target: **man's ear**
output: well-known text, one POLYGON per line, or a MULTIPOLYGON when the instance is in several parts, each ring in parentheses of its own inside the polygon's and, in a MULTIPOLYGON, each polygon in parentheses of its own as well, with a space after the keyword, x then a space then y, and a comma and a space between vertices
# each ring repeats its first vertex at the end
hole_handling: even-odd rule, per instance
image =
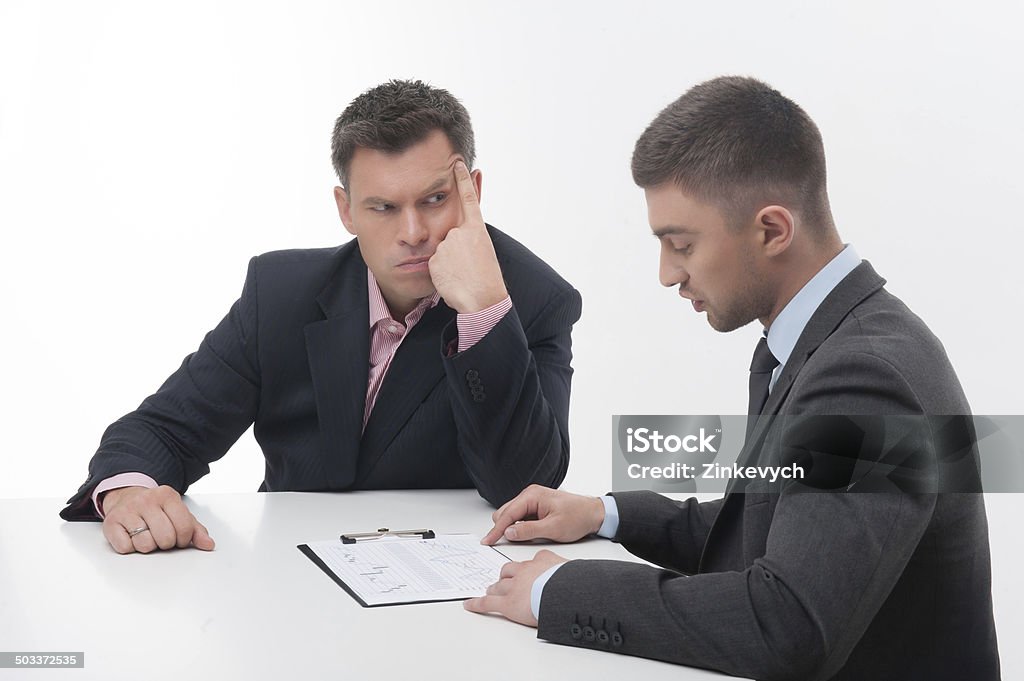
POLYGON ((345 188, 337 186, 334 189, 334 194, 340 218, 347 231, 355 237, 356 233, 351 216, 351 207, 349 195, 345 188))
POLYGON ((482 172, 478 169, 474 169, 470 174, 473 181, 477 196, 478 203, 482 202, 482 172))
POLYGON ((755 224, 759 232, 759 244, 763 249, 764 254, 769 257, 775 257, 786 251, 790 246, 794 238, 796 225, 794 215, 786 208, 779 205, 770 205, 760 209, 755 218, 755 224))

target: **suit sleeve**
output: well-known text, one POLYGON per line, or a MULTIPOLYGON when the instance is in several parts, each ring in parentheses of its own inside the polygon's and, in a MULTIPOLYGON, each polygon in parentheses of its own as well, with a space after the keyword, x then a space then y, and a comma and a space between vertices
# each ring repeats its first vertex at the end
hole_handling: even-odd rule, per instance
MULTIPOLYGON (((687 576, 642 565, 615 561, 571 561, 555 573, 543 591, 538 636, 562 644, 596 647, 759 679, 826 679, 836 674, 900 577, 929 524, 935 504, 935 495, 898 493, 804 493, 785 485, 780 492, 763 553, 735 569, 687 576), (584 625, 609 634, 590 638, 577 635, 584 625)), ((799 395, 791 395, 792 412, 883 414, 921 413, 920 403, 900 373, 883 359, 862 353, 847 353, 842 363, 806 379, 799 395)), ((741 504, 769 503, 763 494, 736 499, 741 504)), ((628 508, 619 511, 622 523, 639 523, 628 508)), ((742 522, 758 517, 756 513, 744 514, 742 522)), ((742 527, 741 534, 759 529, 742 527)))
POLYGON ((143 472, 161 485, 169 485, 181 493, 209 471, 209 464, 223 456, 254 420, 259 400, 259 381, 257 335, 257 257, 250 261, 242 294, 216 328, 207 334, 197 350, 185 358, 182 364, 153 395, 147 397, 137 409, 114 422, 104 432, 98 449, 89 464, 88 478, 61 513, 65 520, 97 520, 90 498, 91 490, 104 479, 122 472, 143 472))
MULTIPOLYGON (((557 487, 565 476, 569 459, 568 414, 571 377, 571 327, 580 317, 582 304, 579 292, 567 287, 552 298, 525 328, 513 297, 513 306, 485 337, 466 351, 444 359, 456 428, 459 451, 469 475, 481 496, 494 506, 502 505, 531 483, 557 487)), ((444 348, 452 340, 456 325, 453 321, 446 330, 443 343, 444 348)))
POLYGON ((634 491, 614 493, 620 519, 618 529, 613 540, 621 544, 633 554, 665 568, 686 574, 697 573, 701 553, 711 527, 722 505, 723 498, 701 503, 693 498, 682 501, 675 501, 656 493, 648 491, 634 491))

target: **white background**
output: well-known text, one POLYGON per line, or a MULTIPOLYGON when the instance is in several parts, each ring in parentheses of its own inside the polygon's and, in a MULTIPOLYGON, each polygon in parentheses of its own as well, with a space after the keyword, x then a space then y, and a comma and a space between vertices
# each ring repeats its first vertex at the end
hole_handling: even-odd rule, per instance
MULTIPOLYGON (((743 413, 748 362, 759 328, 718 335, 677 294, 657 284, 657 246, 647 227, 642 194, 630 181, 629 158, 635 138, 662 107, 698 81, 721 74, 757 75, 800 103, 817 122, 825 139, 833 212, 841 232, 942 339, 976 413, 1022 414, 1020 336, 1024 110, 1024 55, 1019 38, 1020 12, 1009 3, 755 2, 493 3, 471 2, 254 3, 4 2, 0 7, 0 284, 3 444, 0 497, 69 496, 78 486, 104 427, 150 394, 220 319, 240 292, 248 257, 271 249, 333 245, 346 239, 333 205, 329 141, 334 118, 356 94, 388 78, 421 78, 456 93, 474 116, 486 218, 539 253, 583 293, 584 315, 574 332, 573 453, 567 488, 599 494, 609 486, 611 413, 743 413)), ((999 624, 1005 670, 1024 668, 1010 641, 1024 626, 1010 611, 1024 599, 1010 584, 1022 553, 1012 544, 1021 495, 989 496, 999 624)), ((262 479, 262 454, 248 433, 192 492, 253 491, 262 479)))

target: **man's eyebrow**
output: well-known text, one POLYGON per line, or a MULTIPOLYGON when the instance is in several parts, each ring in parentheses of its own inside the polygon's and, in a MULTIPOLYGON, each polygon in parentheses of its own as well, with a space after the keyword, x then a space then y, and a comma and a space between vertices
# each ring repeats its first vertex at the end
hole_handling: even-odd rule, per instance
POLYGON ((695 229, 684 226, 674 225, 669 225, 657 228, 652 228, 652 233, 655 237, 659 238, 670 235, 681 234, 695 235, 699 232, 695 229))
POLYGON ((446 186, 451 180, 453 176, 446 174, 439 178, 428 187, 420 193, 423 195, 429 194, 438 190, 446 186))
MULTIPOLYGON (((440 177, 424 190, 420 192, 420 195, 426 195, 434 192, 448 185, 452 178, 447 174, 440 177)), ((389 204, 394 203, 390 200, 374 196, 363 199, 362 205, 374 205, 389 204)))

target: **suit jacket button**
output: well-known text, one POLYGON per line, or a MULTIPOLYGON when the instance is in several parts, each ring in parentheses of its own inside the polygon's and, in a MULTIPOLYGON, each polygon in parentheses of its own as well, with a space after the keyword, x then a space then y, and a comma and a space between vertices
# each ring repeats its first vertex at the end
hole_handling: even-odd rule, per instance
POLYGON ((614 647, 619 647, 624 643, 623 638, 620 632, 617 631, 611 634, 611 642, 614 647))
POLYGON ((586 642, 593 642, 595 639, 595 631, 592 627, 588 625, 583 628, 583 637, 586 642))
POLYGON ((471 382, 478 379, 479 375, 477 371, 473 369, 467 370, 466 377, 467 381, 471 382))
POLYGON ((578 640, 582 638, 582 627, 578 624, 573 624, 570 628, 570 634, 573 639, 578 640))
POLYGON ((610 638, 608 632, 603 629, 597 631, 597 638, 598 642, 604 645, 608 645, 610 638))

